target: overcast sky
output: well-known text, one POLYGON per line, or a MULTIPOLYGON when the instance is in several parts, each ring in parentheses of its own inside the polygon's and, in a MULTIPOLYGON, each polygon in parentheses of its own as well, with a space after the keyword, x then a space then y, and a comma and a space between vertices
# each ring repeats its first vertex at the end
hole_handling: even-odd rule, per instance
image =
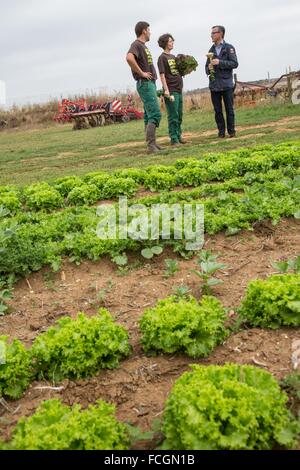
POLYGON ((210 29, 214 24, 223 24, 226 28, 225 40, 235 46, 239 60, 238 79, 244 81, 266 78, 268 71, 272 77, 280 76, 290 66, 296 70, 300 70, 300 0, 251 0, 246 3, 239 0, 216 0, 212 1, 192 0, 126 0, 0 0, 1 14, 0 69, 0 79, 6 82, 8 102, 22 102, 27 99, 36 100, 44 96, 57 95, 88 90, 126 91, 127 87, 134 88, 134 83, 124 56, 134 38, 134 27, 137 21, 144 20, 150 23, 152 34, 151 41, 148 45, 156 62, 160 52, 157 42, 158 36, 168 31, 176 38, 174 53, 194 54, 200 65, 197 71, 185 78, 185 90, 207 86, 203 65, 206 54, 211 44, 210 29))

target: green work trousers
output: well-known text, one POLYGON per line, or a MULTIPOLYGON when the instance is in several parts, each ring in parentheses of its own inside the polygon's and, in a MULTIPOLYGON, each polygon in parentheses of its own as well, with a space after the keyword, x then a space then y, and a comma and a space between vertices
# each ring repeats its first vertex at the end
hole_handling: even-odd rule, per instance
POLYGON ((150 122, 154 123, 158 128, 161 120, 161 114, 157 96, 156 85, 154 81, 144 80, 137 80, 137 91, 144 105, 144 117, 145 127, 150 122))
POLYGON ((171 95, 173 95, 175 100, 173 102, 169 99, 165 97, 165 101, 168 117, 168 123, 169 135, 172 143, 178 143, 181 138, 182 131, 181 124, 182 126, 183 108, 183 97, 182 93, 176 92, 172 92, 171 95))

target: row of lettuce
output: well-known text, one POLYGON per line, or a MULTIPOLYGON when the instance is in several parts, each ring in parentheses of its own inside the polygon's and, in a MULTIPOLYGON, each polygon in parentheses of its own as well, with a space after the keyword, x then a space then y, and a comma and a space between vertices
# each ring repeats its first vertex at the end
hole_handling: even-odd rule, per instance
MULTIPOLYGON (((274 377, 269 373, 256 367, 236 364, 227 364, 223 366, 209 366, 191 365, 191 371, 183 374, 176 382, 165 404, 162 427, 158 440, 161 449, 168 450, 270 450, 276 448, 296 448, 300 428, 299 423, 287 408, 288 397, 274 377)), ((132 427, 116 419, 114 405, 98 400, 95 405, 91 405, 83 411, 80 405, 66 406, 56 398, 42 403, 30 418, 21 418, 15 428, 10 442, 0 444, 1 450, 127 450, 134 445, 132 427)))
POLYGON ((300 141, 295 141, 274 146, 270 145, 242 149, 226 153, 217 153, 205 155, 200 158, 179 160, 172 166, 156 165, 143 169, 133 168, 118 170, 111 174, 103 171, 90 173, 82 177, 74 176, 59 178, 49 183, 43 182, 33 184, 22 189, 12 186, 0 186, 0 206, 3 214, 10 215, 24 210, 33 211, 45 210, 50 211, 68 206, 91 205, 101 200, 116 198, 120 196, 134 197, 140 188, 152 191, 169 191, 177 187, 198 187, 204 183, 215 182, 222 182, 235 179, 235 185, 251 184, 256 179, 255 175, 280 169, 290 174, 300 168, 300 141))
MULTIPOLYGON (((206 234, 215 234, 223 230, 229 235, 234 234, 243 229, 252 230, 255 223, 270 218, 275 225, 283 217, 291 217, 300 218, 300 177, 294 175, 286 176, 278 181, 272 179, 274 175, 269 173, 269 180, 257 181, 242 191, 229 191, 236 183, 227 181, 217 191, 215 185, 205 185, 192 191, 176 192, 144 197, 138 201, 146 207, 144 218, 149 225, 149 238, 134 236, 130 237, 130 216, 128 222, 128 238, 121 239, 116 232, 115 240, 97 236, 97 228, 101 218, 94 207, 81 207, 69 208, 49 214, 41 212, 18 212, 14 217, 0 217, 0 276, 2 280, 25 275, 31 272, 40 270, 43 266, 51 265, 54 270, 59 270, 62 257, 68 257, 71 261, 79 263, 83 259, 97 260, 106 255, 112 258, 129 251, 139 251, 159 245, 163 248, 170 245, 175 252, 187 255, 185 233, 182 229, 182 240, 175 236, 175 224, 171 223, 169 239, 165 239, 164 228, 161 223, 155 237, 150 237, 151 208, 154 204, 161 203, 178 204, 182 207, 188 202, 195 209, 198 203, 204 206, 204 229, 206 234), (208 196, 202 198, 205 191, 208 196)), ((195 211, 191 223, 195 229, 195 211)), ((128 207, 132 207, 136 201, 132 200, 128 207)), ((117 216, 118 218, 118 204, 115 204, 117 216)), ((131 216, 133 223, 135 218, 131 216)))
MULTIPOLYGON (((167 401, 164 416, 163 433, 165 437, 164 449, 272 449, 276 444, 291 448, 295 445, 300 426, 286 408, 288 398, 271 374, 251 366, 227 365, 207 367, 196 366, 177 381, 167 401)), ((116 324, 108 311, 101 309, 98 316, 88 317, 81 312, 75 320, 67 317, 60 319, 55 326, 37 336, 30 349, 26 349, 20 341, 1 337, 2 349, 6 351, 6 359, 0 369, 0 396, 18 399, 34 379, 48 379, 58 382, 65 378, 74 379, 89 377, 106 368, 111 369, 118 367, 120 360, 130 355, 129 334, 123 326, 116 324)), ((179 353, 194 358, 206 357, 229 336, 226 311, 218 299, 206 295, 199 301, 190 296, 179 297, 173 296, 158 302, 156 306, 145 311, 140 320, 141 343, 145 352, 150 354, 179 353)), ((43 404, 36 414, 27 420, 21 419, 15 430, 12 441, 2 447, 18 449, 125 449, 130 445, 128 430, 115 419, 113 406, 100 402, 82 412, 77 405, 72 410, 55 400, 43 404)), ((272 328, 283 326, 300 327, 300 274, 295 274, 274 275, 265 280, 255 280, 249 284, 246 296, 239 309, 240 318, 249 326, 272 328)))

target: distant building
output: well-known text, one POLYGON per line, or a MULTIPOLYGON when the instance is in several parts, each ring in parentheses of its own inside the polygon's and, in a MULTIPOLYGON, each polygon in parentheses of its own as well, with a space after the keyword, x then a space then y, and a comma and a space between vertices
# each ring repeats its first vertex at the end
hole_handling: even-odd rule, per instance
POLYGON ((6 104, 6 85, 4 81, 0 80, 0 106, 5 106, 6 104))

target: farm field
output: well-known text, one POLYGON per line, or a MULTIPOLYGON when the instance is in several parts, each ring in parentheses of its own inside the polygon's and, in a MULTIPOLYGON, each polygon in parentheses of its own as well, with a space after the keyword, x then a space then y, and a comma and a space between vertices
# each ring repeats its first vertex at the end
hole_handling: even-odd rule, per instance
MULTIPOLYGON (((41 403, 50 399, 59 399, 66 405, 80 404, 85 409, 100 399, 115 405, 117 420, 147 431, 163 422, 166 402, 176 381, 195 364, 206 366, 222 366, 228 363, 254 367, 272 374, 287 394, 291 425, 266 441, 246 444, 237 440, 220 441, 219 448, 300 448, 294 421, 300 407, 300 370, 296 348, 300 349, 299 316, 300 289, 300 106, 284 105, 237 110, 237 139, 217 139, 212 113, 191 112, 185 116, 184 134, 190 144, 172 150, 167 143, 165 119, 159 132, 159 140, 164 150, 158 155, 146 155, 144 148, 142 122, 74 132, 70 125, 0 132, 0 308, 0 334, 19 341, 31 351, 38 371, 20 383, 13 372, 14 362, 0 378, 0 439, 8 443, 19 419, 33 415, 41 403), (128 196, 129 205, 142 202, 148 211, 154 203, 202 203, 205 210, 205 240, 203 252, 208 258, 200 264, 199 253, 186 253, 184 241, 170 242, 160 234, 155 242, 139 240, 100 241, 94 232, 97 225, 96 206, 116 203, 119 196, 128 196), (52 335, 52 358, 47 358, 43 334, 65 317, 77 318, 78 311, 93 319, 100 309, 106 309, 112 316, 105 327, 110 332, 105 341, 113 351, 101 358, 103 366, 85 376, 69 358, 76 353, 76 338, 82 340, 78 329, 68 344, 69 352, 52 335), (188 338, 188 344, 194 347, 194 355, 178 341, 173 350, 168 341, 163 342, 164 331, 149 332, 149 345, 142 337, 142 328, 154 328, 151 319, 158 312, 150 311, 150 324, 140 322, 144 313, 156 307, 159 301, 173 296, 174 317, 177 318, 176 303, 187 302, 202 304, 207 293, 216 311, 225 307, 223 326, 206 325, 204 316, 202 333, 188 338), (274 287, 255 287, 258 309, 266 307, 263 315, 255 317, 256 300, 248 308, 244 303, 250 285, 255 279, 272 280, 274 287), (61 365, 55 354, 60 347, 66 363, 61 365), (156 355, 151 354, 158 338, 163 338, 156 355), (209 263, 216 267, 205 278, 209 263), (129 347, 123 336, 125 330, 129 336, 129 347), (209 283, 215 276, 221 283, 209 283), (197 341, 204 344, 200 354, 197 341), (1 299, 1 289, 9 294, 1 299), (115 335, 123 339, 110 342, 115 335), (263 298, 263 288, 270 289, 263 298), (116 324, 126 329, 114 330, 116 324), (205 343, 209 330, 212 337, 205 343)), ((127 445, 134 449, 152 449, 162 444, 165 436, 157 427, 155 432, 127 445)), ((94 326, 86 322, 86 341, 97 341, 88 337, 94 326)), ((82 342, 83 364, 89 362, 82 342)), ((172 443, 169 431, 168 448, 179 444, 172 443)))
POLYGON ((265 143, 276 143, 296 139, 300 131, 300 110, 298 105, 281 105, 252 108, 237 109, 237 119, 238 139, 227 139, 221 142, 216 137, 215 125, 212 112, 194 111, 186 114, 184 120, 184 131, 187 138, 192 143, 187 148, 171 149, 168 144, 167 131, 167 124, 165 115, 158 133, 158 141, 165 147, 163 154, 158 156, 145 155, 143 126, 141 122, 131 122, 125 126, 119 125, 74 132, 71 125, 59 125, 35 129, 2 131, 0 135, 0 184, 12 184, 23 185, 42 180, 48 181, 59 176, 80 175, 99 170, 111 171, 118 168, 135 167, 142 167, 154 164, 170 164, 179 158, 192 157, 203 153, 234 149, 243 146, 252 146, 265 143))

